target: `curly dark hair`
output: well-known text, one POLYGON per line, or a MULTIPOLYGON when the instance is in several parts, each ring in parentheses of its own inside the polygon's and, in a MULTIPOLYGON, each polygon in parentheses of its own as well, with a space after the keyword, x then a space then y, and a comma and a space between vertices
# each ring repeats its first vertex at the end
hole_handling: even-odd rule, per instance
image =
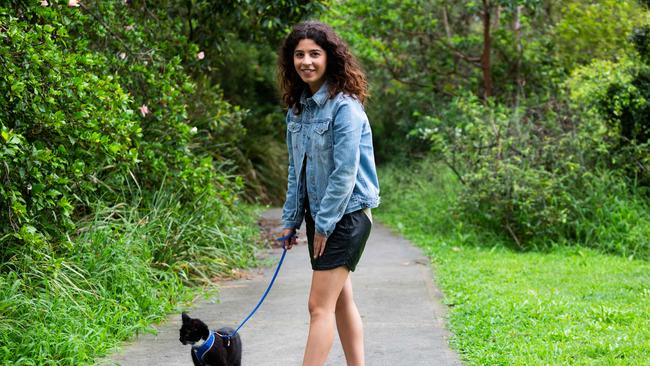
POLYGON ((301 79, 294 67, 293 56, 294 51, 300 41, 304 39, 311 39, 327 53, 327 63, 325 76, 328 83, 330 99, 341 92, 354 96, 364 103, 368 95, 368 86, 366 78, 356 58, 351 54, 347 45, 334 31, 329 25, 315 21, 307 21, 295 25, 292 31, 286 38, 279 52, 278 69, 278 76, 283 100, 287 107, 292 108, 298 115, 301 111, 300 98, 304 90, 308 89, 308 85, 301 79))

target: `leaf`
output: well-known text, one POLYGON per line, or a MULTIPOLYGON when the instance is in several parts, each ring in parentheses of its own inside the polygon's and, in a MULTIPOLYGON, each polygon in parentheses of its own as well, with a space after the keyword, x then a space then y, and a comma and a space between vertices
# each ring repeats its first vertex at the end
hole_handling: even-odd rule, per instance
POLYGON ((59 191, 55 189, 49 189, 46 194, 49 196, 54 197, 60 196, 62 193, 59 191))
POLYGON ((18 145, 22 142, 21 141, 19 136, 14 134, 8 139, 10 140, 6 142, 9 144, 18 145))

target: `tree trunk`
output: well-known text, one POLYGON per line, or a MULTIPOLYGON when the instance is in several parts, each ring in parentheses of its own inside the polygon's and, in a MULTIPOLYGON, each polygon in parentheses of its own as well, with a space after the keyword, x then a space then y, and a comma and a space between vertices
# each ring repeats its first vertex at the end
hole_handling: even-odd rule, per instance
POLYGON ((485 101, 492 96, 493 89, 491 71, 491 39, 490 6, 490 0, 482 0, 483 4, 483 12, 482 16, 483 20, 483 52, 481 58, 481 65, 483 76, 483 97, 485 101))
POLYGON ((524 85, 525 81, 521 72, 521 65, 523 54, 523 48, 521 38, 521 19, 522 5, 517 6, 514 16, 513 29, 515 37, 515 41, 517 53, 517 57, 515 65, 515 72, 517 87, 515 105, 518 106, 520 101, 524 94, 524 85))
POLYGON ((544 5, 544 10, 547 15, 548 19, 552 22, 554 18, 553 19, 555 9, 553 5, 552 1, 546 1, 544 5))
POLYGON ((190 41, 194 41, 194 31, 192 23, 192 1, 187 0, 189 1, 186 1, 186 5, 188 13, 188 21, 189 35, 189 39, 190 41))
POLYGON ((443 13, 443 23, 447 38, 449 39, 452 37, 451 30, 449 23, 447 5, 446 1, 443 5, 442 9, 443 13))

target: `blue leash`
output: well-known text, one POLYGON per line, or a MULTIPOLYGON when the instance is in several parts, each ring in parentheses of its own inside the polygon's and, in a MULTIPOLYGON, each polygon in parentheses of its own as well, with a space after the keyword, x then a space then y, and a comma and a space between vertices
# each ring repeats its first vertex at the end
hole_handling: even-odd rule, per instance
MULTIPOLYGON (((255 313, 259 308, 263 302, 270 291, 276 279, 283 262, 285 258, 287 252, 287 248, 283 245, 283 252, 274 274, 265 292, 254 309, 252 311, 240 324, 232 334, 227 335, 219 334, 223 340, 228 340, 234 337, 243 326, 255 313)), ((295 231, 294 233, 275 239, 282 242, 290 239, 296 235, 295 231)))

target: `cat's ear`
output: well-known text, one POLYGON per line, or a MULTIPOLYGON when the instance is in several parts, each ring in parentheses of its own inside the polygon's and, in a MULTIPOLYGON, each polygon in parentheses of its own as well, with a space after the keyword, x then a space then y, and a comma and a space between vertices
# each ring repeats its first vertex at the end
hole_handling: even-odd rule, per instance
POLYGON ((182 313, 182 319, 183 323, 186 323, 190 321, 191 319, 186 313, 182 313))

